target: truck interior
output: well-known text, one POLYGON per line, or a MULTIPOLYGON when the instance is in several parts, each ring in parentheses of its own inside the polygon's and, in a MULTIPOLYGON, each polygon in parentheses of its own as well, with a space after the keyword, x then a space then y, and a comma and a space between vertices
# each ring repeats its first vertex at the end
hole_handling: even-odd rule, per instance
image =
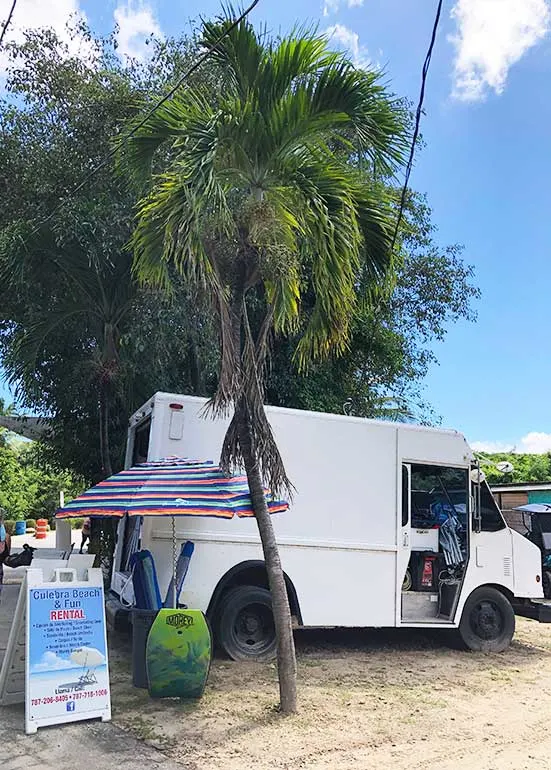
POLYGON ((410 524, 411 555, 402 585, 401 622, 448 623, 453 616, 469 556, 469 473, 467 469, 418 464, 403 466, 402 525, 410 524))
MULTIPOLYGON (((117 585, 112 586, 119 594, 121 586, 124 586, 130 577, 130 559, 132 555, 139 547, 142 521, 141 517, 130 517, 126 516, 121 520, 117 533, 117 543, 114 568, 117 575, 117 585)), ((151 427, 151 415, 148 415, 136 428, 133 433, 133 442, 131 448, 130 467, 147 461, 151 427)))

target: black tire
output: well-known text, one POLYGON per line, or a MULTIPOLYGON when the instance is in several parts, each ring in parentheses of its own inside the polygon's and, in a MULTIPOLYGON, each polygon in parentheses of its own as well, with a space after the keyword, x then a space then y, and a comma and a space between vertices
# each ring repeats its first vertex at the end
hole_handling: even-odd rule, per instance
POLYGON ((551 573, 544 570, 542 574, 542 585, 545 598, 551 598, 551 573))
POLYGON ((483 587, 475 590, 468 598, 464 607, 459 627, 459 633, 464 644, 473 651, 492 652, 502 652, 509 646, 515 631, 515 614, 510 602, 499 590, 489 587, 483 587))
POLYGON ((274 659, 276 653, 276 638, 270 590, 254 586, 240 586, 231 590, 221 598, 221 608, 218 614, 217 630, 218 644, 231 659, 238 661, 256 660, 263 661, 274 659))

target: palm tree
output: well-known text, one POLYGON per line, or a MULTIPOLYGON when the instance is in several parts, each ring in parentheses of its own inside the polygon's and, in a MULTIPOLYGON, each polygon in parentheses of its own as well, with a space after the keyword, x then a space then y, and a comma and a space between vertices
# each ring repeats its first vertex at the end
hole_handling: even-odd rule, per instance
MULTIPOLYGON (((0 277, 12 283, 14 292, 24 285, 27 271, 40 270, 44 280, 45 297, 35 303, 27 319, 20 326, 17 343, 5 362, 13 383, 33 377, 36 369, 47 361, 52 347, 58 356, 60 348, 49 344, 56 334, 71 336, 70 329, 77 323, 78 329, 80 367, 84 367, 90 387, 97 393, 99 423, 98 448, 100 453, 103 478, 112 474, 109 428, 111 402, 114 388, 121 372, 120 351, 121 331, 133 307, 138 287, 131 275, 132 257, 123 247, 123 238, 119 249, 112 248, 98 254, 87 244, 86 229, 95 227, 85 221, 74 226, 75 234, 73 239, 59 239, 53 229, 43 228, 24 240, 25 229, 19 224, 14 229, 15 236, 10 242, 11 248, 3 247, 0 277), (12 246, 16 243, 25 243, 25 248, 12 246)), ((50 429, 49 421, 38 418, 18 418, 21 429, 34 430, 33 438, 40 437, 50 429)))
POLYGON ((285 713, 296 711, 296 666, 288 598, 277 546, 263 491, 263 482, 275 492, 292 490, 263 407, 265 365, 271 334, 301 330, 296 352, 297 365, 304 368, 310 361, 345 349, 356 302, 355 283, 361 272, 373 289, 384 282, 392 266, 389 231, 389 202, 376 193, 366 174, 375 167, 386 173, 401 162, 405 139, 402 110, 385 91, 376 73, 357 69, 342 55, 328 51, 326 38, 299 31, 274 42, 245 22, 230 30, 230 19, 203 23, 202 44, 212 46, 225 30, 228 34, 216 47, 210 63, 218 68, 219 87, 215 97, 197 86, 166 102, 121 149, 122 162, 137 182, 151 185, 139 204, 133 241, 135 269, 142 280, 169 285, 169 266, 175 266, 190 283, 210 296, 217 311, 221 344, 220 377, 211 405, 216 414, 234 409, 220 459, 228 471, 242 464, 246 471, 265 558, 276 630, 281 710, 285 713), (307 321, 301 321, 300 303, 307 275, 314 294, 314 306, 307 321), (264 304, 262 321, 253 329, 249 305, 253 299, 264 304), (345 158, 362 158, 362 174, 345 158), (163 172, 151 174, 154 165, 163 172))

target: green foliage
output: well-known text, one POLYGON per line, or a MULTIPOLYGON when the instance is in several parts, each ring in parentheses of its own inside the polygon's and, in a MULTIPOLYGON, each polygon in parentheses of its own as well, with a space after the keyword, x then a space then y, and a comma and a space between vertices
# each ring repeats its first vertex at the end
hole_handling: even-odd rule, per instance
POLYGON ((26 521, 26 525, 27 529, 35 529, 36 527, 36 520, 34 519, 27 519, 26 521))
MULTIPOLYGON (((18 520, 44 518, 51 518, 59 504, 59 491, 64 490, 68 499, 80 493, 86 484, 66 470, 59 470, 44 460, 39 445, 28 442, 14 443, 9 440, 8 434, 4 431, 0 431, 0 507, 4 509, 9 519, 18 520)), ((36 526, 34 520, 32 526, 36 526)))
MULTIPOLYGON (((5 82, 7 97, 0 105, 0 326, 0 356, 7 373, 17 380, 18 408, 47 416, 55 427, 41 451, 43 460, 55 468, 69 467, 92 483, 101 477, 99 401, 101 383, 109 382, 109 442, 114 470, 122 467, 128 415, 158 389, 212 396, 218 383, 218 311, 184 278, 168 267, 171 295, 133 284, 125 244, 132 229, 136 191, 127 187, 109 164, 33 234, 34 228, 108 151, 128 120, 176 80, 197 54, 195 38, 151 42, 152 58, 146 67, 120 64, 112 39, 95 39, 81 26, 96 59, 73 58, 52 30, 29 31, 22 43, 7 47, 11 60, 5 82), (116 331, 107 347, 104 332, 116 331)), ((297 204, 290 187, 273 185, 266 200, 245 202, 242 195, 228 194, 231 222, 237 215, 250 224, 253 238, 262 251, 259 267, 268 291, 248 291, 247 306, 255 336, 261 327, 267 296, 278 297, 276 324, 285 332, 276 338, 267 378, 266 400, 274 404, 342 412, 345 402, 350 413, 403 419, 412 412, 430 417, 419 396, 419 383, 434 359, 430 344, 457 318, 471 318, 470 303, 476 296, 470 269, 462 264, 458 247, 439 247, 428 207, 421 197, 410 195, 401 236, 397 278, 372 302, 371 294, 378 261, 354 287, 356 297, 343 289, 343 305, 321 306, 322 315, 344 321, 338 332, 350 336, 340 355, 311 365, 307 376, 298 372, 294 355, 306 327, 320 330, 316 296, 323 280, 335 300, 348 273, 344 260, 334 265, 345 272, 324 275, 311 253, 299 269, 286 240, 295 227, 297 204), (341 309, 352 301, 356 311, 344 317, 341 309), (302 297, 297 305, 297 280, 302 297)), ((384 137, 405 115, 405 106, 388 95, 371 74, 354 74, 328 53, 335 77, 345 77, 350 99, 360 97, 363 89, 373 89, 374 122, 359 125, 350 100, 351 124, 333 146, 337 166, 328 167, 324 181, 335 190, 355 178, 369 178, 365 193, 374 191, 377 207, 396 207, 395 181, 383 173, 384 137), (378 188, 369 175, 377 156, 378 188), (342 180, 336 172, 345 163, 350 168, 342 180)), ((278 70, 264 66, 262 76, 281 86, 295 62, 321 54, 313 36, 277 43, 260 37, 256 45, 242 29, 239 46, 249 40, 257 56, 271 47, 278 70)), ((189 85, 210 114, 233 97, 238 105, 251 83, 225 85, 233 70, 222 63, 199 69, 189 85)), ((292 126, 297 125, 290 98, 283 98, 278 109, 265 112, 273 121, 254 135, 265 160, 270 144, 286 135, 291 142, 278 161, 281 172, 291 171, 292 126)), ((167 142, 153 153, 153 172, 162 172, 178 151, 167 142)), ((14 505, 22 512, 28 504, 25 488, 11 492, 14 505)), ((235 150, 239 145, 238 125, 221 126, 235 150)), ((328 114, 310 124, 313 143, 318 141, 328 114)), ((295 183, 306 196, 312 179, 308 174, 295 183)), ((181 91, 185 116, 197 104, 181 91)), ((363 265, 378 243, 368 239, 370 251, 359 256, 363 265)), ((394 163, 399 146, 393 145, 387 163, 394 163)), ((212 207, 204 221, 207 229, 216 211, 212 207)), ((227 269, 222 246, 215 255, 227 269)), ((177 119, 172 102, 166 120, 177 119)), ((256 120, 245 110, 241 120, 256 120)), ((301 110, 314 103, 305 98, 301 110)), ((312 230, 318 218, 305 223, 312 230)))
POLYGON ((371 304, 392 275, 392 206, 386 189, 376 182, 372 168, 390 174, 400 165, 407 142, 407 117, 402 104, 381 84, 379 73, 355 68, 348 58, 329 50, 326 38, 301 30, 276 40, 256 31, 247 20, 233 26, 229 17, 202 24, 202 46, 209 47, 218 40, 212 59, 221 81, 214 99, 203 88, 177 94, 144 122, 132 123, 134 134, 121 150, 121 164, 136 182, 148 185, 138 205, 137 225, 132 237, 135 270, 143 281, 169 288, 171 265, 179 272, 188 286, 203 290, 217 310, 221 352, 220 372, 214 399, 215 410, 235 409, 220 456, 223 467, 254 464, 272 491, 291 488, 262 405, 265 394, 265 364, 271 332, 293 337, 292 361, 304 372, 311 363, 345 351, 350 339, 352 323, 361 302, 371 304), (250 303, 260 295, 261 318, 254 332, 249 314, 250 303), (151 173, 160 148, 167 148, 161 173, 151 173), (305 298, 310 299, 308 314, 300 312, 305 298), (355 164, 347 161, 351 153, 362 161, 355 164), (361 279, 363 291, 360 299, 356 287, 361 279))
POLYGON ((3 523, 7 534, 11 536, 13 536, 14 535, 16 522, 14 519, 5 519, 3 523))
POLYGON ((487 477, 489 484, 526 483, 551 482, 551 453, 541 454, 494 453, 485 453, 479 455, 481 466, 487 477), (484 458, 488 458, 493 463, 506 461, 511 463, 514 468, 513 472, 508 474, 500 473, 494 466, 484 463, 484 458))
POLYGON ((83 519, 81 518, 71 518, 67 519, 64 519, 64 521, 68 521, 71 527, 71 529, 75 529, 77 530, 82 529, 83 523, 83 519))
MULTIPOLYGON (((361 271, 367 295, 383 283, 391 269, 389 200, 383 189, 343 158, 342 146, 389 173, 400 163, 407 139, 403 109, 379 81, 379 74, 355 68, 344 56, 330 52, 325 38, 299 31, 283 39, 271 40, 244 21, 218 44, 213 59, 220 67, 220 88, 213 102, 200 89, 176 96, 142 125, 123 150, 122 161, 137 181, 147 179, 156 152, 164 142, 173 152, 162 173, 154 176, 149 192, 138 203, 138 221, 133 237, 136 270, 143 279, 167 286, 169 265, 173 263, 191 285, 206 286, 215 302, 224 307, 221 323, 227 323, 230 304, 260 285, 270 306, 270 326, 284 335, 297 329, 304 284, 301 278, 304 273, 313 299, 310 312, 296 343, 295 357, 300 366, 346 348, 357 303, 356 282, 361 271)), ((203 24, 203 45, 211 45, 230 21, 203 24)), ((223 398, 227 373, 223 358, 218 398, 223 398)))
POLYGON ((88 40, 96 56, 73 58, 52 30, 30 31, 22 44, 8 47, 12 60, 5 85, 9 98, 0 106, 2 129, 0 133, 0 190, 5 203, 0 212, 0 350, 3 366, 17 387, 18 407, 48 416, 54 428, 44 450, 52 463, 75 469, 95 481, 109 468, 109 458, 116 469, 122 465, 128 415, 157 389, 202 393, 210 386, 216 351, 210 323, 196 297, 176 284, 173 298, 138 287, 130 272, 131 256, 126 247, 131 232, 135 197, 109 164, 46 221, 42 221, 60 199, 80 181, 84 170, 96 166, 108 151, 123 122, 134 113, 145 96, 165 86, 168 79, 181 72, 191 56, 192 41, 169 41, 153 45, 154 59, 149 68, 120 65, 111 39, 88 40))
MULTIPOLYGON (((293 339, 279 337, 275 341, 267 382, 267 401, 275 405, 388 419, 430 421, 434 419, 429 407, 421 400, 419 390, 423 378, 435 358, 432 348, 433 341, 444 339, 447 327, 458 319, 473 320, 472 302, 480 296, 473 282, 473 268, 462 263, 460 246, 440 247, 429 207, 421 196, 411 195, 409 201, 400 237, 400 260, 391 290, 379 298, 375 308, 361 301, 352 322, 350 343, 343 354, 315 364, 305 375, 298 371, 292 361, 293 339)), ((302 310, 306 315, 309 311, 309 299, 307 295, 302 310)), ((356 287, 359 297, 363 296, 364 287, 360 281, 356 287)))

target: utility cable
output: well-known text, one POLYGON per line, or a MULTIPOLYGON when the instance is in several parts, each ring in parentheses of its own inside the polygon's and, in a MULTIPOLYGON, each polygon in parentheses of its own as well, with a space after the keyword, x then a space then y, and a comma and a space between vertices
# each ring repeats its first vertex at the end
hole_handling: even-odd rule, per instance
MULTIPOLYGON (((394 252, 397 240, 405 206, 409 182, 414 160, 416 145, 418 138, 425 94, 426 83, 442 10, 443 0, 439 0, 437 7, 429 45, 423 65, 422 72, 420 92, 416 111, 413 135, 401 193, 398 211, 390 247, 390 254, 394 252)), ((374 318, 378 315, 383 303, 386 298, 386 292, 383 291, 379 300, 375 306, 373 314, 374 318)), ((372 348, 375 335, 375 329, 371 335, 368 345, 368 349, 372 348)))
POLYGON ((436 37, 441 15, 443 0, 439 0, 434 21, 430 42, 422 69, 421 85, 418 103, 416 111, 414 129, 408 161, 406 168, 395 227, 391 245, 391 251, 394 251, 404 210, 410 176, 412 169, 417 139, 418 139, 419 132, 424 100, 426 83, 436 37))

